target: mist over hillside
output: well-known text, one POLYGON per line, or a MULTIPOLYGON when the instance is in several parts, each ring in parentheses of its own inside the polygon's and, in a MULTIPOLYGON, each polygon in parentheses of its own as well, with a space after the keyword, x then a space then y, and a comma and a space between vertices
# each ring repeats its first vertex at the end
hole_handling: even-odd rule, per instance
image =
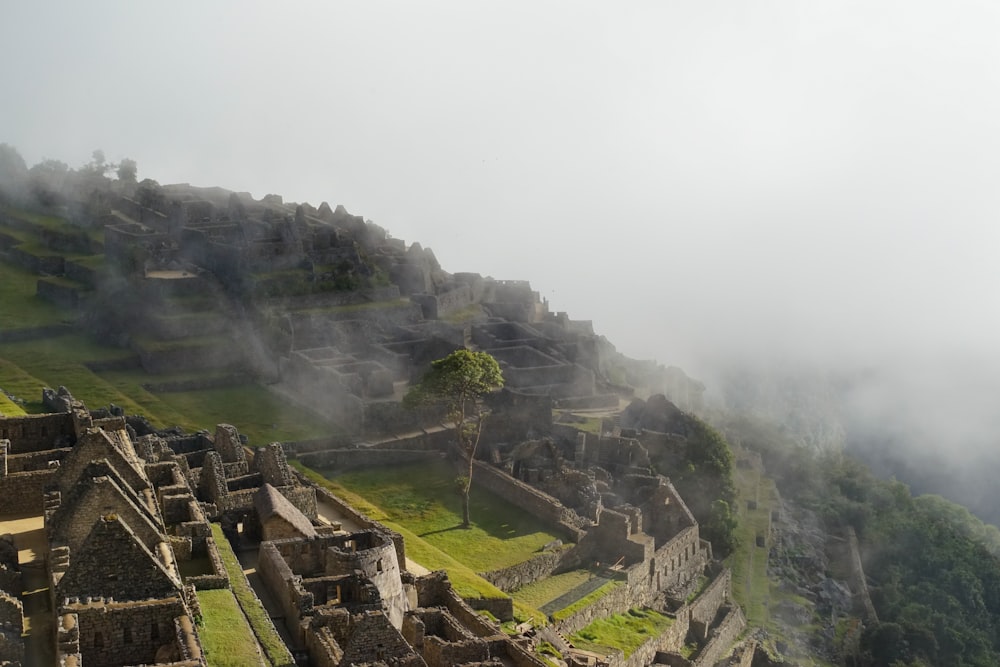
POLYGON ((282 195, 289 201, 337 202, 387 228, 394 236, 432 248, 446 270, 531 280, 554 309, 588 320, 626 354, 681 366, 728 406, 770 414, 811 444, 844 443, 920 490, 939 491, 990 515, 987 481, 995 470, 999 319, 992 305, 1000 236, 996 183, 1000 174, 1000 51, 998 10, 985 2, 742 4, 728 1, 615 8, 595 3, 487 7, 448 2, 374 6, 304 4, 283 8, 222 1, 194 10, 122 4, 22 3, 5 9, 4 69, 0 81, 8 103, 0 113, 1 140, 18 147, 29 165, 51 157, 79 167, 100 147, 112 161, 135 159, 142 177, 282 195))

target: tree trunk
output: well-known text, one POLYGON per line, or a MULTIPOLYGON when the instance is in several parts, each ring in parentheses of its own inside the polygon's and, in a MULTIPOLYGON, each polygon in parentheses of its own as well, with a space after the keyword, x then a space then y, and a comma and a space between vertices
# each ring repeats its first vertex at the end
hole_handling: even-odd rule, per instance
POLYGON ((468 528, 471 526, 470 511, 470 497, 469 488, 467 485, 462 494, 463 528, 468 528))
POLYGON ((472 483, 473 465, 473 457, 474 451, 467 452, 468 458, 468 468, 466 480, 462 495, 463 503, 463 527, 469 528, 471 524, 470 507, 470 495, 472 483))

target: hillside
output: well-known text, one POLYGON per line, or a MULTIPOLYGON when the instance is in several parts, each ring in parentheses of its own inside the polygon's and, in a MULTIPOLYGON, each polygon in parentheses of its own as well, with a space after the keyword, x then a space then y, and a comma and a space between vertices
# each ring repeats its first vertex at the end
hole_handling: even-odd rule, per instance
MULTIPOLYGON (((1000 665, 1000 539, 996 530, 940 497, 914 496, 902 483, 881 481, 844 453, 817 451, 816 442, 843 439, 825 395, 791 391, 791 401, 779 391, 764 391, 778 421, 749 416, 737 406, 723 413, 705 407, 705 386, 679 369, 627 358, 587 322, 549 311, 548 303, 527 282, 445 271, 431 250, 399 239, 340 206, 285 202, 277 194, 255 200, 246 193, 107 177, 92 164, 77 171, 47 163, 28 169, 5 145, 0 154, 0 343, 0 413, 43 412, 38 387, 66 385, 90 407, 143 417, 152 429, 198 430, 215 423, 236 423, 253 444, 283 441, 308 473, 349 457, 359 444, 394 443, 424 432, 427 421, 400 406, 402 395, 434 360, 466 345, 490 352, 501 365, 508 386, 489 431, 488 454, 587 519, 596 498, 625 515, 658 494, 680 494, 715 553, 732 568, 733 595, 755 629, 746 634, 771 654, 756 664, 961 665, 1000 665), (604 473, 587 481, 562 469, 571 453, 604 473), (671 478, 670 493, 648 481, 657 472, 671 478), (560 440, 515 442, 528 432, 560 440)), ((367 504, 377 498, 378 479, 357 475, 322 482, 367 504)), ((419 541, 428 558, 451 563, 452 544, 441 537, 419 541)), ((370 505, 404 532, 410 512, 370 505)), ((476 573, 510 565, 478 556, 478 570, 463 571, 474 590, 476 573)), ((611 575, 580 596, 615 588, 611 575)), ((566 579, 567 589, 583 591, 580 570, 566 579)), ((673 536, 652 534, 649 542, 660 550, 673 536)), ((529 551, 554 540, 540 529, 529 551)), ((543 593, 522 598, 554 604, 543 593)))

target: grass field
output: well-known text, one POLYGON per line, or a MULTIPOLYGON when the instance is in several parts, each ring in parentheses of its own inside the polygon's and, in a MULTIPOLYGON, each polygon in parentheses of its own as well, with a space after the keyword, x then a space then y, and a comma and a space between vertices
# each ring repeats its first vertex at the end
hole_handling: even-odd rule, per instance
POLYGON ((38 276, 8 263, 0 263, 0 317, 0 329, 5 330, 21 329, 62 323, 72 319, 70 315, 53 304, 35 296, 38 276))
POLYGON ((461 527, 461 501, 455 487, 455 469, 442 460, 431 464, 410 465, 351 472, 330 476, 336 493, 363 497, 383 511, 387 519, 404 525, 425 541, 448 554, 477 572, 484 572, 509 566, 524 561, 540 550, 542 546, 558 538, 548 527, 531 514, 476 486, 474 477, 470 505, 473 526, 467 529, 461 527))
MULTIPOLYGON (((401 534, 405 541, 407 557, 430 570, 446 570, 456 592, 463 597, 500 598, 508 597, 505 593, 478 575, 471 569, 448 554, 427 542, 402 524, 389 520, 387 513, 360 496, 327 479, 321 474, 302 465, 296 459, 289 462, 315 483, 333 492, 357 510, 371 518, 382 522, 390 528, 401 534)), ((522 616, 538 616, 536 610, 522 610, 522 616)))
POLYGON ((610 649, 621 649, 627 658, 646 641, 659 635, 674 621, 665 615, 649 609, 632 609, 625 613, 598 620, 568 637, 577 648, 607 655, 610 649))
POLYGON ((551 576, 523 587, 511 594, 515 601, 529 607, 537 609, 567 593, 590 579, 592 575, 588 570, 575 570, 568 572, 551 576))
MULTIPOLYGON (((230 580, 232 591, 267 659, 273 664, 279 665, 294 664, 294 660, 278 633, 262 604, 253 592, 240 564, 228 541, 224 535, 220 524, 211 524, 213 536, 230 580)), ((223 663, 238 665, 253 663, 223 663)), ((208 616, 203 606, 203 616, 208 616)))
POLYGON ((211 429, 218 423, 231 423, 250 439, 252 445, 260 446, 272 441, 300 440, 331 434, 334 429, 311 413, 288 404, 258 384, 197 391, 153 393, 143 387, 143 383, 192 378, 199 375, 190 373, 177 376, 151 376, 140 370, 94 372, 85 366, 85 362, 114 360, 133 356, 131 350, 102 346, 79 333, 7 344, 0 349, 0 388, 25 399, 28 412, 41 412, 41 387, 65 385, 89 407, 95 408, 114 403, 124 408, 128 414, 143 414, 160 427, 179 425, 188 430, 211 429))
POLYGON ((265 665, 257 650, 257 643, 238 604, 231 591, 227 589, 198 591, 197 595, 204 621, 198 631, 209 667, 242 667, 256 665, 265 665))

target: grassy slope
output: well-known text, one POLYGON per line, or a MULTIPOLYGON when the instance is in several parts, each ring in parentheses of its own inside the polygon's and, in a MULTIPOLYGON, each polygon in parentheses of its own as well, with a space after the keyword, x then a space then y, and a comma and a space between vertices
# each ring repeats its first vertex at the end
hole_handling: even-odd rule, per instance
POLYGON ((389 519, 388 514, 365 498, 330 481, 321 474, 302 465, 293 459, 290 463, 305 474, 310 480, 334 493, 358 511, 400 533, 405 540, 407 557, 430 570, 446 570, 453 586, 458 593, 464 597, 503 598, 508 596, 505 593, 477 575, 474 571, 451 556, 430 544, 406 527, 389 519))
POLYGON ((85 367, 84 362, 116 359, 131 356, 130 350, 102 346, 79 334, 5 344, 0 352, 0 387, 26 400, 28 412, 41 412, 40 396, 42 387, 65 385, 84 403, 94 408, 114 403, 125 408, 128 413, 144 414, 159 426, 179 425, 189 430, 210 429, 217 423, 232 423, 257 446, 268 442, 311 438, 330 433, 332 429, 312 414, 282 402, 264 387, 252 385, 177 393, 153 393, 143 388, 143 383, 168 381, 172 376, 151 376, 139 370, 94 372, 85 367))
POLYGON ((241 667, 264 664, 256 649, 257 644, 244 616, 239 607, 231 591, 227 589, 198 591, 197 595, 203 616, 203 625, 198 629, 209 667, 241 667))
POLYGON ((0 317, 0 329, 5 330, 21 329, 62 323, 72 319, 67 312, 60 310, 57 306, 35 296, 38 276, 13 265, 0 262, 0 317))
POLYGON ((280 637, 263 605, 253 592, 240 564, 228 541, 223 533, 220 524, 211 524, 213 536, 230 579, 232 590, 265 655, 272 664, 293 664, 294 662, 289 651, 280 637))

